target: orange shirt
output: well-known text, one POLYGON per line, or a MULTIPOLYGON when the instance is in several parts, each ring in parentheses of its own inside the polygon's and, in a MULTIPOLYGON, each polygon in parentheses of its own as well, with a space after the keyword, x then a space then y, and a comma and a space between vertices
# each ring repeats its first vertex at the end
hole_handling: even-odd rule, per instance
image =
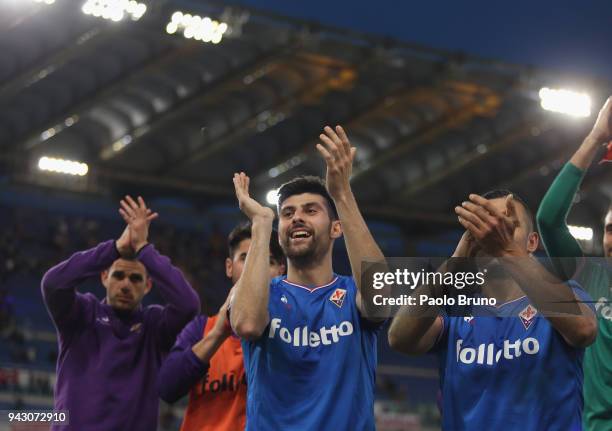
MULTIPOLYGON (((241 344, 237 337, 229 336, 212 357, 207 375, 190 390, 189 402, 180 431, 235 431, 244 430, 246 422, 246 381, 241 344)), ((204 331, 205 336, 214 326, 218 316, 214 316, 207 319, 204 331)))

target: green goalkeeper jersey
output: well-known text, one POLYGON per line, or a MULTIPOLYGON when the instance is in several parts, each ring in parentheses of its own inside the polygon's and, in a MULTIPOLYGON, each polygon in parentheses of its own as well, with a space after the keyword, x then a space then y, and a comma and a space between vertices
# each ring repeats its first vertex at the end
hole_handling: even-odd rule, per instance
POLYGON ((610 266, 606 258, 582 258, 583 253, 578 243, 570 233, 565 219, 571 208, 574 196, 580 185, 585 172, 568 162, 558 175, 547 192, 538 210, 537 219, 540 234, 547 253, 553 260, 554 267, 561 276, 576 279, 593 298, 598 320, 598 335, 596 341, 586 349, 583 366, 584 370, 584 400, 583 421, 585 430, 593 431, 612 430, 612 315, 610 266))

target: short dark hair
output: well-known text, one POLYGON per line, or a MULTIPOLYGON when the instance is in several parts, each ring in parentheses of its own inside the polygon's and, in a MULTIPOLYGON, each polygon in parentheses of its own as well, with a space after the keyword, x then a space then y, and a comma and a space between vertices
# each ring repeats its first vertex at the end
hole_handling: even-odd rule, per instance
POLYGON ((310 193, 317 194, 325 198, 327 203, 331 219, 336 220, 338 219, 338 215, 336 207, 326 188, 325 182, 322 178, 315 176, 299 176, 281 185, 277 192, 278 198, 278 204, 279 213, 282 203, 291 196, 306 193, 310 193))
POLYGON ((535 221, 533 213, 530 208, 522 197, 516 193, 506 189, 495 189, 486 192, 481 196, 487 199, 492 199, 503 198, 509 195, 513 195, 513 199, 518 202, 524 207, 528 220, 531 225, 529 230, 534 231, 535 229, 535 221))
MULTIPOLYGON (((229 257, 233 259, 236 250, 242 241, 251 238, 251 222, 243 222, 238 225, 232 230, 228 236, 228 249, 229 257)), ((273 228, 270 240, 270 252, 272 256, 279 264, 283 264, 285 257, 278 240, 278 233, 273 228)))

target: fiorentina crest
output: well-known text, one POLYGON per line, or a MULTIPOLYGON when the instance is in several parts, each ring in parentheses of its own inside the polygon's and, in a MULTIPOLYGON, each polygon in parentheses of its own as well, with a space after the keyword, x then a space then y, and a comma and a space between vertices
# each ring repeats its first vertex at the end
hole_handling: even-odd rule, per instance
POLYGON ((528 329, 531 325, 532 324, 537 313, 537 309, 530 304, 528 304, 519 314, 521 321, 526 329, 528 329))
POLYGON ((330 301, 340 308, 343 304, 346 294, 346 290, 337 288, 332 294, 329 299, 330 301))

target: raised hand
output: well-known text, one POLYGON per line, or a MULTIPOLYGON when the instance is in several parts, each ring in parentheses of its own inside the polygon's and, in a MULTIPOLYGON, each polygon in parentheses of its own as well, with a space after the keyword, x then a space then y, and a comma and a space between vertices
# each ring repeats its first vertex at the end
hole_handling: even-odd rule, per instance
POLYGON ((117 239, 115 243, 117 250, 122 257, 129 257, 133 256, 134 252, 131 245, 130 240, 130 231, 129 226, 126 226, 122 234, 119 239, 117 239))
POLYGON ((233 332, 227 315, 228 313, 228 308, 231 300, 232 294, 231 289, 224 303, 219 310, 217 320, 214 326, 213 330, 217 332, 220 336, 225 338, 230 336, 233 332))
POLYGON ((271 221, 274 219, 274 211, 270 208, 266 206, 263 206, 249 195, 249 190, 250 178, 243 172, 239 173, 241 174, 235 173, 233 178, 233 182, 237 199, 238 199, 239 207, 244 214, 252 221, 259 218, 271 221))
POLYGON ((518 218, 515 204, 512 195, 508 195, 506 198, 505 212, 501 212, 488 200, 476 194, 470 194, 470 202, 463 202, 461 206, 457 206, 455 210, 461 224, 474 238, 474 239, 480 246, 484 250, 491 256, 502 256, 508 253, 516 251, 513 240, 514 236, 514 232, 518 223, 518 218))
POLYGON ((128 224, 130 244, 135 254, 148 243, 148 229, 151 221, 158 217, 158 213, 152 213, 147 207, 145 202, 142 197, 138 197, 138 202, 134 201, 131 196, 127 195, 120 203, 121 207, 119 211, 124 221, 128 224))
POLYGON ((345 132, 341 126, 336 126, 335 130, 326 125, 323 132, 319 137, 322 143, 317 144, 316 148, 325 160, 327 166, 326 175, 326 185, 329 193, 333 200, 337 200, 341 199, 350 193, 350 179, 354 157, 356 152, 356 148, 351 146, 350 142, 345 132))
POLYGON ((612 142, 612 97, 609 97, 599 113, 596 121, 589 135, 596 143, 601 144, 612 142))
POLYGON ((460 257, 462 258, 473 257, 472 255, 474 248, 475 240, 473 236, 469 230, 466 230, 463 234, 457 246, 455 251, 451 257, 460 257))

